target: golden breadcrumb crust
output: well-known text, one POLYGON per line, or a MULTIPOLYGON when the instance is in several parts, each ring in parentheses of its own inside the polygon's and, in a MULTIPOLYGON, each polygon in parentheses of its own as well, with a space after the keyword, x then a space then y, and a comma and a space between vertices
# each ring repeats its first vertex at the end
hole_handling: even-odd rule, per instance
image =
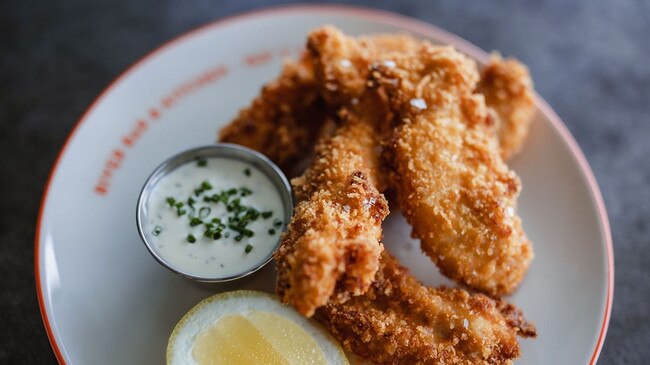
POLYGON ((513 58, 503 59, 497 54, 493 54, 487 66, 481 70, 481 79, 476 90, 485 96, 486 105, 494 112, 490 115, 494 118, 501 155, 504 160, 510 159, 520 151, 528 134, 531 121, 535 110, 533 84, 527 67, 513 58))
POLYGON ((364 359, 380 364, 508 364, 520 354, 517 336, 532 337, 536 336, 534 325, 523 320, 521 312, 511 305, 496 301, 480 294, 471 294, 461 289, 441 288, 426 288, 415 279, 384 250, 375 282, 364 295, 352 298, 344 303, 330 303, 317 311, 315 318, 329 330, 343 345, 347 350, 364 359))
POLYGON ((520 181, 501 159, 496 139, 491 134, 491 126, 483 96, 474 92, 479 76, 475 62, 450 47, 435 47, 425 43, 415 56, 403 55, 396 56, 392 68, 376 63, 372 76, 377 85, 386 91, 397 125, 387 146, 385 156, 393 172, 392 181, 398 194, 398 201, 408 221, 413 227, 413 235, 421 240, 422 249, 438 266, 445 275, 470 287, 496 296, 512 292, 521 281, 533 257, 532 246, 522 230, 520 217, 516 214, 516 199, 520 190, 520 181))

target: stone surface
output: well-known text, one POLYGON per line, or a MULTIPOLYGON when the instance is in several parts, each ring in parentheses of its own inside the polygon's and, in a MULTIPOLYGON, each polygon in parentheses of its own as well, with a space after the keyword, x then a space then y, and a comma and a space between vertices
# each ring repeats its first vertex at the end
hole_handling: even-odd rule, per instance
MULTIPOLYGON (((568 126, 587 156, 602 189, 611 221, 616 255, 616 286, 612 319, 600 364, 640 364, 650 358, 650 275, 647 267, 650 262, 650 104, 650 3, 643 0, 531 1, 493 1, 356 1, 361 5, 370 5, 417 17, 453 32, 485 49, 497 49, 507 55, 515 55, 529 65, 539 92, 553 107, 568 126)), ((0 363, 55 364, 39 314, 33 271, 33 245, 39 201, 51 166, 70 129, 88 105, 114 77, 148 51, 176 35, 217 18, 275 2, 249 1, 205 1, 155 0, 121 1, 96 0, 40 1, 0 1, 0 193, 0 363)))

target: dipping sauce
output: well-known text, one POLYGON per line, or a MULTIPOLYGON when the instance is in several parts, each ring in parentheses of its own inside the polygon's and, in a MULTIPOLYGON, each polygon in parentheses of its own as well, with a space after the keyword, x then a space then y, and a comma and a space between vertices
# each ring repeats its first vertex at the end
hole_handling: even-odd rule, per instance
POLYGON ((146 204, 146 215, 143 219, 143 230, 152 249, 170 266, 185 274, 206 278, 224 279, 248 272, 266 262, 276 247, 281 233, 286 223, 282 197, 276 186, 267 175, 250 164, 236 159, 217 157, 199 157, 177 167, 160 178, 151 189, 146 204))

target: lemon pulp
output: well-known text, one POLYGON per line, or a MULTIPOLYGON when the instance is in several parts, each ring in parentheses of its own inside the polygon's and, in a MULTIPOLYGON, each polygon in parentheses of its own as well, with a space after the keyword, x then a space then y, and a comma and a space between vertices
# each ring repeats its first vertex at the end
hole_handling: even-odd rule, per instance
POLYGON ((201 365, 239 364, 245 365, 250 364, 288 365, 309 364, 317 365, 327 365, 323 352, 314 339, 304 330, 292 321, 273 313, 262 311, 253 311, 244 315, 240 314, 232 314, 224 316, 198 335, 193 347, 192 354, 195 361, 201 365))

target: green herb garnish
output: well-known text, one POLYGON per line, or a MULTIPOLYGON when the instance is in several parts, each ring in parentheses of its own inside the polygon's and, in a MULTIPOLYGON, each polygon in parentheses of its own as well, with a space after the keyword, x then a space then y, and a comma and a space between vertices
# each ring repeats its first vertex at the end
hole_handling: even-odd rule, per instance
POLYGON ((211 210, 211 208, 207 207, 201 207, 199 211, 199 217, 203 219, 204 218, 205 218, 210 214, 211 210))
POLYGON ((247 237, 252 237, 254 234, 254 232, 242 226, 232 225, 234 224, 229 224, 228 227, 229 228, 232 230, 237 232, 241 234, 240 235, 247 237))
POLYGON ((162 227, 160 226, 156 226, 152 232, 154 236, 158 236, 162 231, 162 227))
POLYGON ((168 197, 167 196, 166 201, 170 206, 170 207, 174 207, 176 203, 175 199, 172 197, 168 197))
POLYGON ((185 204, 181 202, 177 202, 172 206, 176 208, 177 215, 180 216, 184 215, 186 212, 186 210, 184 209, 182 209, 184 205, 185 204))
MULTIPOLYGON (((188 213, 189 227, 203 226, 203 235, 213 240, 217 240, 223 237, 229 238, 232 231, 234 233, 234 240, 238 242, 254 236, 255 232, 247 227, 260 218, 267 219, 273 216, 274 212, 269 210, 262 212, 242 201, 244 197, 253 195, 253 190, 245 186, 231 188, 208 194, 206 192, 215 188, 207 180, 200 183, 184 203, 172 197, 165 198, 171 209, 175 209, 179 217, 188 213), (202 202, 216 204, 223 203, 227 213, 219 217, 210 216, 216 211, 210 206, 202 206, 196 204, 202 194, 202 202)), ((272 225, 267 231, 269 235, 274 235, 278 232, 277 228, 284 224, 281 220, 275 219, 272 225)), ((196 237, 191 233, 185 239, 191 243, 196 242, 196 237)), ((197 158, 197 164, 201 167, 205 166, 206 160, 197 158)), ((246 254, 250 252, 254 246, 248 244, 245 249, 246 254)), ((162 227, 156 227, 153 234, 157 235, 162 231, 162 227)), ((250 177, 251 170, 246 168, 243 173, 250 177)))
POLYGON ((251 174, 251 170, 249 168, 245 168, 244 170, 244 174, 247 176, 250 176, 251 174))
POLYGON ((198 167, 203 167, 207 166, 207 160, 204 158, 197 157, 196 159, 198 167))
POLYGON ((244 220, 249 220, 254 221, 258 219, 260 215, 260 212, 256 209, 252 207, 249 207, 246 211, 244 216, 243 217, 244 220))
POLYGON ((204 192, 212 189, 212 185, 207 181, 203 181, 199 187, 195 189, 194 188, 194 193, 197 197, 198 196, 204 192))

